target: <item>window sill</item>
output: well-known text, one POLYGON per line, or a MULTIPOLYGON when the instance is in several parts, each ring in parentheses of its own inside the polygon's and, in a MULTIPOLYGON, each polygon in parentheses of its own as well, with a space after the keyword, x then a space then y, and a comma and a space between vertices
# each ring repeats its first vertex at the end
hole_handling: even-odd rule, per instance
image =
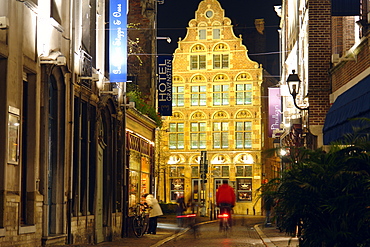
POLYGON ((29 225, 27 226, 20 226, 19 229, 19 234, 23 234, 34 233, 36 232, 36 226, 34 225, 29 225))

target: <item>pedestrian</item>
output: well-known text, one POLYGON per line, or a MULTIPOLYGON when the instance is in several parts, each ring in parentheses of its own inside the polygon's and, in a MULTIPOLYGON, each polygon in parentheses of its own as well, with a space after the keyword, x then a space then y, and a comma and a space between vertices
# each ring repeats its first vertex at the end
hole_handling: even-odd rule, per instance
MULTIPOLYGON (((216 194, 216 202, 218 207, 220 207, 220 212, 221 214, 226 213, 228 213, 229 217, 229 223, 230 227, 232 225, 231 214, 231 210, 235 205, 236 198, 234 190, 228 183, 228 180, 223 180, 223 184, 222 185, 218 187, 216 194)), ((221 220, 220 222, 220 227, 221 225, 221 220)))
MULTIPOLYGON (((186 207, 183 195, 181 195, 179 194, 176 201, 177 202, 176 213, 177 216, 182 216, 186 210, 186 207)), ((183 226, 183 218, 181 217, 177 217, 178 226, 181 227, 183 226)))
POLYGON ((157 220, 158 216, 163 215, 162 209, 161 208, 156 198, 151 194, 144 194, 143 197, 144 197, 146 202, 150 208, 149 213, 149 223, 148 234, 156 234, 157 226, 157 220))

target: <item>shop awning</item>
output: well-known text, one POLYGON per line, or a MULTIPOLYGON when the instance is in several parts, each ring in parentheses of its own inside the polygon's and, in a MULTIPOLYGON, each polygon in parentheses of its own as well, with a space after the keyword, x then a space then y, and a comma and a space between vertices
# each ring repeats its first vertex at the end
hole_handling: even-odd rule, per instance
POLYGON ((370 118, 370 76, 368 76, 345 92, 338 97, 333 104, 329 110, 327 114, 323 130, 324 138, 324 145, 329 145, 333 141, 339 140, 344 134, 349 133, 353 133, 353 126, 360 126, 360 121, 354 121, 349 119, 358 118, 370 118))

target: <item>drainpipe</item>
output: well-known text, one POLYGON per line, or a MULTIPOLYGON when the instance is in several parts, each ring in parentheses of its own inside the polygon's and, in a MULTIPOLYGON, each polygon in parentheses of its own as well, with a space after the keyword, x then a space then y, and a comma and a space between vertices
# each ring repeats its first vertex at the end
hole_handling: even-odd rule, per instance
POLYGON ((73 156, 72 158, 73 150, 73 141, 74 137, 73 133, 74 123, 74 89, 75 81, 74 58, 75 43, 74 45, 75 38, 75 24, 74 20, 75 16, 74 0, 69 0, 70 14, 70 38, 71 36, 70 43, 70 65, 72 73, 71 77, 70 90, 70 104, 71 102, 70 109, 71 107, 70 116, 70 141, 71 139, 70 148, 70 160, 69 185, 69 189, 67 205, 67 243, 72 245, 72 214, 73 184, 73 156))

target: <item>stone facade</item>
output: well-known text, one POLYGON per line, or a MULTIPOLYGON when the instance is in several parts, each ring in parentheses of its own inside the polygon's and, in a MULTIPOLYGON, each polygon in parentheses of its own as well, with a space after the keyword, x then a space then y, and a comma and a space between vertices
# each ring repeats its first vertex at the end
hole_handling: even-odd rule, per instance
POLYGON ((261 204, 257 201, 256 190, 261 186, 262 172, 262 137, 263 133, 261 87, 263 80, 263 69, 261 65, 249 59, 246 48, 242 43, 242 39, 235 36, 233 30, 231 20, 226 17, 223 9, 217 0, 205 0, 200 2, 194 19, 190 20, 186 37, 179 41, 174 54, 173 65, 173 113, 171 117, 167 117, 164 124, 165 134, 163 145, 169 145, 167 152, 165 184, 167 189, 160 197, 175 202, 177 195, 184 195, 186 202, 193 206, 193 210, 199 210, 203 199, 208 208, 214 209, 215 201, 215 192, 223 179, 228 179, 230 184, 234 187, 237 195, 237 203, 234 209, 235 214, 261 214, 261 204), (200 159, 201 151, 206 151, 209 169, 203 198, 200 190, 201 182, 200 159))

